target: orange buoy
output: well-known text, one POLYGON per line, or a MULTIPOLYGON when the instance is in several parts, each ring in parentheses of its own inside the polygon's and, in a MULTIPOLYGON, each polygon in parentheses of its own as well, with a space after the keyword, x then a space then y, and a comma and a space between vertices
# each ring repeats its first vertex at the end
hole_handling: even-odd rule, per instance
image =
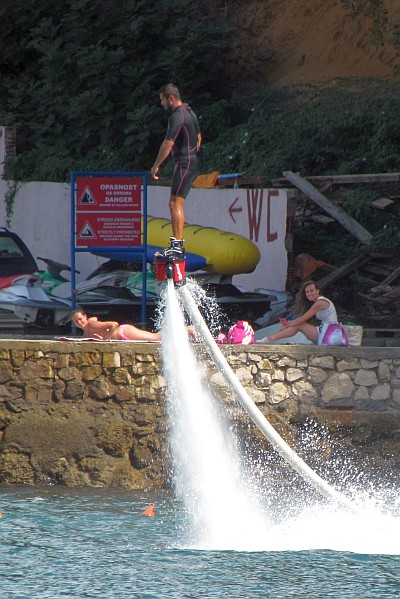
POLYGON ((154 507, 155 504, 154 503, 150 503, 147 509, 142 512, 141 515, 145 515, 147 516, 154 517, 155 516, 154 507))

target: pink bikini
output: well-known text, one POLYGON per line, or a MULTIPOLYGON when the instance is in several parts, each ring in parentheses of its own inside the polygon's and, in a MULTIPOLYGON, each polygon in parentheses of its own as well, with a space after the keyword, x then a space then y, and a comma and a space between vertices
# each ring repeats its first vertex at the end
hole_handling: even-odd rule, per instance
POLYGON ((119 330, 121 334, 121 340, 129 340, 129 337, 125 334, 126 325, 120 325, 119 328, 119 330))

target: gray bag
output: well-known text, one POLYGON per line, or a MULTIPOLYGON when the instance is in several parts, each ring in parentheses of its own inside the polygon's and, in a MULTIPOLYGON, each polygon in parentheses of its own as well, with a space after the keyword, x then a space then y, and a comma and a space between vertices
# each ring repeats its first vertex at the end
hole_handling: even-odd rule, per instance
POLYGON ((361 346, 362 339, 363 333, 363 327, 358 325, 342 325, 345 332, 348 340, 349 346, 361 346))

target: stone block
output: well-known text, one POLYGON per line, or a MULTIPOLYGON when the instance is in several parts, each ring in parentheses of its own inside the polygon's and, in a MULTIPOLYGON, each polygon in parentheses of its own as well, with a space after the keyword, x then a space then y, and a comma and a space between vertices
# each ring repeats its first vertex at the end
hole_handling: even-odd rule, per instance
POLYGON ((78 368, 74 367, 64 367, 59 370, 58 373, 59 378, 64 381, 77 380, 81 379, 80 378, 80 372, 78 368))
POLYGON ((82 379, 87 382, 93 381, 100 377, 102 375, 103 371, 100 365, 98 364, 92 364, 94 365, 87 366, 83 368, 82 369, 82 379))
POLYGON ((261 386, 264 387, 269 387, 272 381, 272 377, 271 374, 264 372, 259 372, 256 376, 256 384, 261 386))
POLYGON ((102 377, 88 385, 88 395, 93 398, 97 400, 106 400, 111 398, 114 394, 114 387, 106 378, 102 377))
POLYGON ((251 382, 253 382, 253 377, 252 375, 247 368, 241 367, 235 371, 236 378, 240 381, 242 385, 247 385, 251 382))
POLYGON ((156 358, 156 357, 154 354, 150 353, 139 353, 135 354, 135 358, 136 358, 138 362, 155 362, 156 358))
POLYGON ((54 371, 50 363, 46 360, 39 361, 29 360, 24 363, 20 369, 18 375, 19 380, 26 381, 30 381, 33 379, 54 379, 54 371))
POLYGON ((368 360, 364 358, 361 358, 360 363, 362 369, 370 369, 375 368, 378 366, 379 362, 375 360, 368 360))
POLYGON ((102 363, 103 367, 108 368, 119 368, 121 365, 121 357, 119 353, 117 352, 108 352, 103 354, 103 358, 102 363))
POLYGON ((129 386, 123 386, 121 387, 115 387, 115 400, 122 403, 136 400, 137 396, 137 390, 135 387, 129 386))
POLYGON ((293 382, 303 377, 305 373, 301 370, 297 368, 288 368, 286 372, 286 380, 289 382, 293 382))
POLYGON ((342 372, 348 370, 356 370, 360 368, 360 360, 357 358, 350 358, 348 359, 342 360, 338 360, 337 365, 336 363, 336 368, 338 372, 342 372))
POLYGON ((69 354, 61 353, 55 357, 55 361, 54 366, 57 369, 69 368, 69 354))
POLYGON ((241 353, 239 354, 234 354, 226 356, 226 358, 229 364, 233 367, 239 364, 246 364, 247 362, 247 354, 245 353, 241 353))
POLYGON ((385 400, 389 398, 390 396, 390 388, 389 384, 385 383, 381 383, 383 384, 378 384, 376 387, 371 390, 371 399, 374 400, 385 400))
POLYGON ((261 370, 269 370, 273 369, 273 365, 269 359, 263 358, 258 364, 258 368, 261 370))
POLYGON ((130 385, 132 381, 132 378, 128 372, 125 368, 117 368, 113 373, 111 377, 112 381, 119 385, 130 385))
POLYGON ((285 372, 282 370, 275 369, 271 374, 271 377, 273 381, 284 381, 285 379, 285 372))
POLYGON ((369 392, 367 387, 360 386, 356 391, 354 395, 354 399, 358 401, 361 400, 369 400, 369 392))
POLYGON ((157 369, 154 363, 155 362, 138 362, 137 364, 130 369, 131 373, 135 375, 153 375, 156 371, 157 369))
POLYGON ((321 383, 325 381, 328 375, 327 374, 322 368, 313 367, 309 367, 307 374, 308 374, 308 377, 312 383, 321 383))
POLYGON ((318 395, 316 390, 310 382, 303 380, 295 382, 292 386, 292 391, 295 396, 299 397, 300 401, 308 400, 313 400, 317 399, 318 395))
POLYGON ((392 393, 392 398, 395 402, 400 404, 400 389, 394 389, 392 393))
POLYGON ((226 387, 227 383, 224 376, 219 372, 218 372, 211 374, 210 381, 212 385, 214 385, 222 387, 226 387))
POLYGON ((255 354, 251 353, 248 355, 248 359, 257 363, 260 363, 258 362, 262 361, 262 356, 258 354, 255 354))
POLYGON ((355 387, 351 379, 348 374, 344 373, 334 373, 328 378, 323 387, 321 394, 321 398, 324 403, 328 403, 334 399, 342 399, 351 397, 355 387))
POLYGON ((368 386, 373 386, 378 384, 378 380, 375 371, 371 370, 360 369, 356 374, 354 381, 355 385, 365 386, 370 387, 368 386))
POLYGON ((254 387, 247 387, 245 390, 252 401, 256 404, 262 404, 266 402, 266 398, 265 393, 261 390, 254 387))
POLYGON ((382 361, 380 361, 378 367, 377 371, 378 381, 382 383, 389 382, 391 377, 391 373, 389 365, 382 361))
POLYGON ((278 383, 273 383, 270 387, 269 391, 267 394, 268 402, 272 404, 278 404, 285 400, 289 397, 289 390, 288 386, 280 382, 276 382, 278 383))
POLYGON ((277 366, 281 368, 290 367, 295 367, 297 363, 296 359, 285 356, 284 358, 278 360, 277 365, 277 366))
POLYGON ((10 360, 13 367, 17 368, 21 368, 25 361, 25 351, 16 349, 12 349, 10 352, 10 360))
POLYGON ((335 368, 335 361, 333 357, 331 356, 314 356, 310 357, 310 366, 320 367, 321 368, 329 370, 335 368))
POLYGON ((35 401, 39 403, 49 403, 53 400, 54 386, 51 381, 41 379, 37 379, 26 385, 25 392, 25 401, 30 402, 35 401))
POLYGON ((67 400, 80 400, 83 398, 86 387, 82 381, 73 380, 67 382, 64 393, 63 398, 67 400))
MULTIPOLYGON (((14 372, 12 367, 10 363, 4 362, 0 362, 0 384, 2 384, 11 380, 14 378, 14 372)), ((1 396, 0 394, 0 398, 1 400, 1 396)))

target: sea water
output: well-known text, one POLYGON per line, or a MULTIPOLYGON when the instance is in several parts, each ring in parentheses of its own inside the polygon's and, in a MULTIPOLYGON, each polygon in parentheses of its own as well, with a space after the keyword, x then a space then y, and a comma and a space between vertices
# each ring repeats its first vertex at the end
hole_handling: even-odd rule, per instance
MULTIPOLYGON (((274 530, 273 543, 267 536, 265 551, 208 550, 201 547, 188 546, 187 535, 181 532, 191 523, 185 504, 168 492, 151 493, 111 490, 77 490, 13 488, 1 490, 0 501, 3 517, 0 521, 0 598, 7 599, 95 598, 99 599, 216 598, 330 598, 381 599, 400 596, 399 533, 397 522, 389 519, 377 527, 374 520, 363 519, 359 527, 349 528, 327 513, 305 513, 293 522, 284 522, 274 530), (155 518, 140 515, 150 502, 155 503, 155 518), (342 550, 334 549, 340 536, 342 550), (398 553, 384 553, 385 541, 388 549, 398 553)), ((215 505, 217 511, 224 507, 215 505)))
POLYGON ((0 597, 6 599, 105 598, 279 598, 383 598, 400 596, 400 503, 398 489, 391 487, 357 489, 352 496, 356 509, 353 514, 303 491, 305 497, 299 497, 298 487, 279 489, 275 489, 273 503, 256 475, 262 475, 259 463, 251 472, 219 405, 206 384, 207 374, 188 343, 184 320, 174 290, 170 287, 163 331, 164 373, 168 382, 169 435, 173 457, 173 489, 167 491, 69 490, 57 488, 2 488, 0 499, 0 597), (155 518, 141 515, 150 502, 155 504, 155 518))

